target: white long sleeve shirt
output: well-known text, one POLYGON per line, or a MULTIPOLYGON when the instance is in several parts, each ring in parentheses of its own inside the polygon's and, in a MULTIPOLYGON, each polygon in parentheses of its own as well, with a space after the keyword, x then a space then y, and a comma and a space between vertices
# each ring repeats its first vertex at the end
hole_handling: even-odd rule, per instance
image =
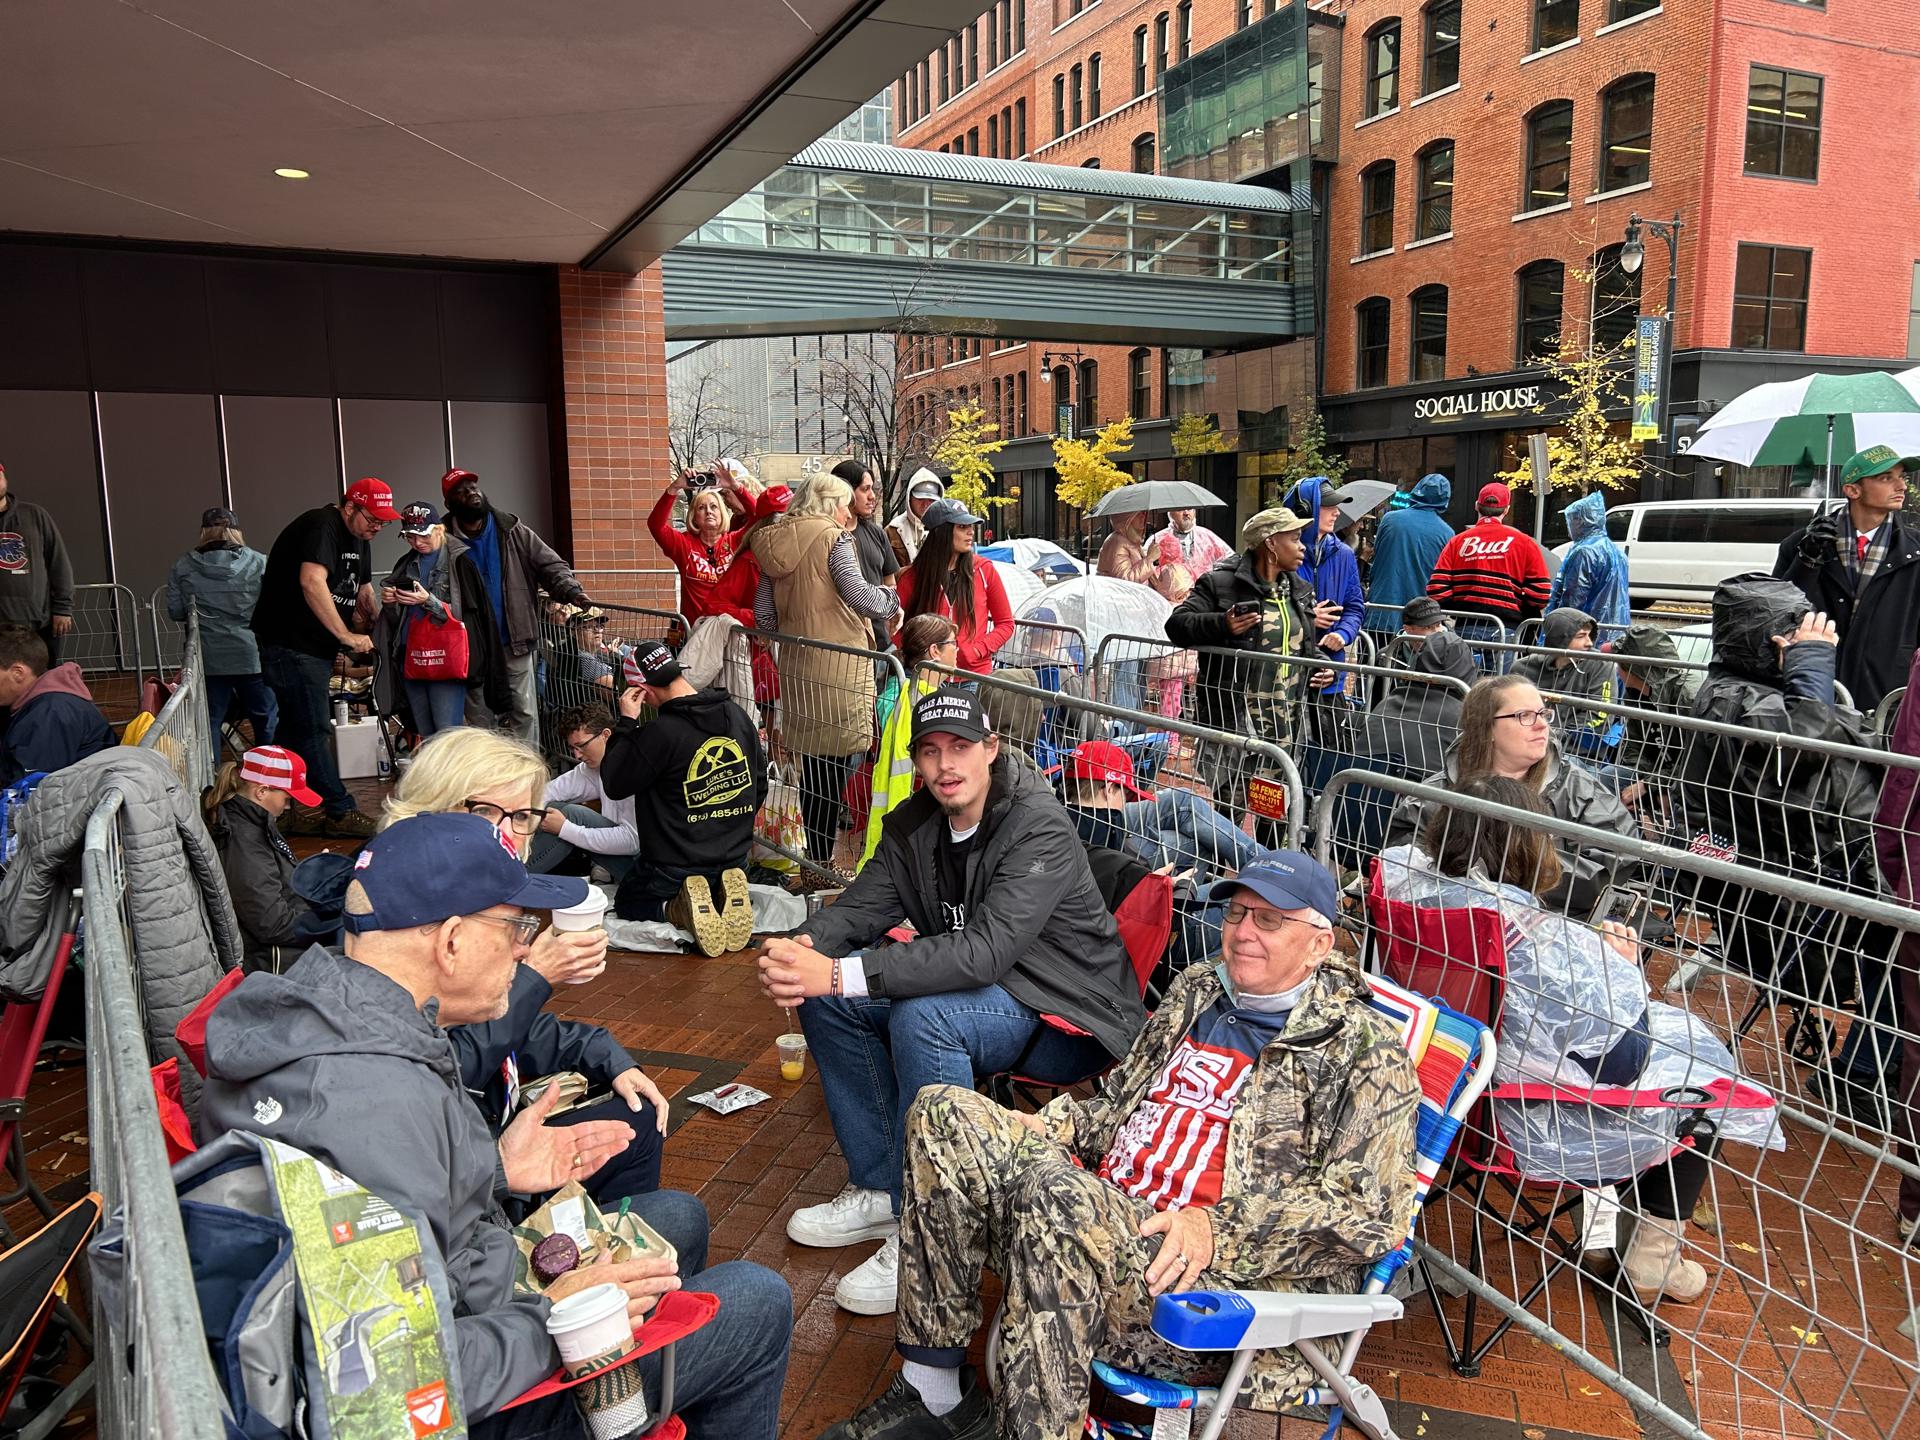
POLYGON ((615 823, 605 827, 584 826, 571 820, 563 821, 558 837, 583 851, 597 854, 621 856, 639 854, 639 847, 633 798, 615 801, 606 797, 598 771, 581 762, 549 783, 545 796, 547 804, 597 802, 601 814, 615 823))

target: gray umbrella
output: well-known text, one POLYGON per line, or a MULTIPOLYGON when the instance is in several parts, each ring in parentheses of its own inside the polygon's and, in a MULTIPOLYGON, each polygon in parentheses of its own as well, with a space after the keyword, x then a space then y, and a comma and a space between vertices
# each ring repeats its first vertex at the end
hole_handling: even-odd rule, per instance
POLYGON ((1109 493, 1088 513, 1096 518, 1146 510, 1218 507, 1228 504, 1206 488, 1190 482, 1173 480, 1132 481, 1109 493))
POLYGON ((1341 520, 1338 528, 1344 529, 1361 519, 1390 497, 1398 487, 1389 482, 1373 480, 1361 480, 1344 483, 1339 487, 1341 520))

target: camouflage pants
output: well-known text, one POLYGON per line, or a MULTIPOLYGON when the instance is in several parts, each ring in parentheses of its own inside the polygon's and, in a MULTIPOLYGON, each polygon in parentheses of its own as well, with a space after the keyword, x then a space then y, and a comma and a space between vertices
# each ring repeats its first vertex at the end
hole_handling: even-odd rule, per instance
POLYGON ((897 1335, 902 1347, 962 1352, 982 1323, 980 1288, 983 1267, 992 1267, 1004 1282, 999 1369, 995 1390, 998 1432, 1009 1440, 1072 1440, 1082 1434, 1090 1392, 1090 1364, 1093 1358, 1171 1378, 1217 1380, 1223 1367, 1165 1345, 1149 1331, 1153 1300, 1142 1277, 1163 1239, 1137 1233, 1154 1209, 1074 1164, 1062 1148, 1028 1129, 1010 1112, 971 1090, 945 1085, 925 1088, 907 1118, 897 1335))

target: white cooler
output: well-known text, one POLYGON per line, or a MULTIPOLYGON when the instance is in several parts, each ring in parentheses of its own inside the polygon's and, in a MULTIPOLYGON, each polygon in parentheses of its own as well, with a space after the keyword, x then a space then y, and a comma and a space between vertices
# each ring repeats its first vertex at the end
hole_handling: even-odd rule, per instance
POLYGON ((334 741, 338 771, 343 780, 375 777, 385 773, 385 753, 378 721, 371 719, 361 719, 350 722, 334 724, 334 741))

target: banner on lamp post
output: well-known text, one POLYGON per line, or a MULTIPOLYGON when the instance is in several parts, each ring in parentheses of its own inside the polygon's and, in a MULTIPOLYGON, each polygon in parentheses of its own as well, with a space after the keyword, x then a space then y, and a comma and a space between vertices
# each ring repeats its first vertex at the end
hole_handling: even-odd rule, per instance
POLYGON ((1666 337, 1664 317, 1643 315, 1637 320, 1635 376, 1630 439, 1636 443, 1658 440, 1661 434, 1659 421, 1662 362, 1666 337))
POLYGON ((1070 440, 1076 438, 1075 421, 1075 407, 1071 401, 1063 400, 1056 403, 1056 411, 1055 434, 1061 438, 1070 440))

